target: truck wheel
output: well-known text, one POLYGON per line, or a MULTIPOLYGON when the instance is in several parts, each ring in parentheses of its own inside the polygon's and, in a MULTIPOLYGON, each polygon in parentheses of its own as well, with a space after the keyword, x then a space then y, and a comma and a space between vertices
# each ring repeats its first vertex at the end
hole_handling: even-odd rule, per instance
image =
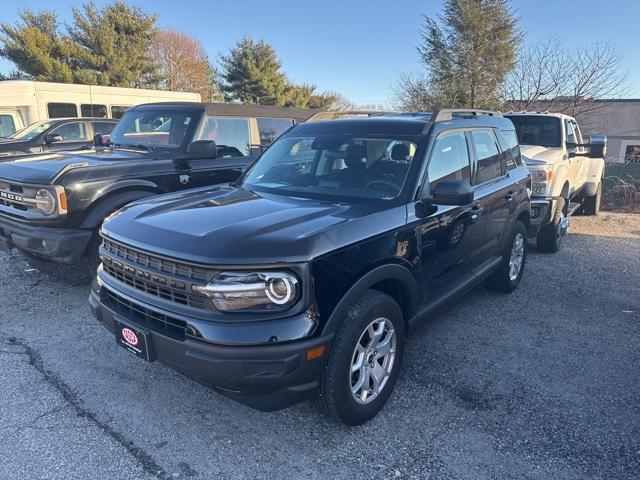
POLYGON ((98 265, 100 264, 100 260, 98 250, 102 240, 99 234, 99 230, 95 230, 87 246, 85 251, 81 258, 81 267, 83 276, 91 281, 95 278, 98 265))
POLYGON ((597 216, 599 213, 601 200, 601 196, 602 182, 600 182, 597 191, 595 195, 591 196, 585 196, 582 201, 582 206, 581 210, 584 215, 597 216))
POLYGON ((525 226, 521 221, 517 221, 515 224, 511 234, 511 240, 507 245, 503 253, 503 259, 499 267, 488 279, 488 286, 499 291, 510 293, 516 289, 519 284, 525 268, 527 253, 527 230, 525 226))
POLYGON ((382 409, 394 388, 399 372, 403 353, 405 332, 402 312, 399 306, 389 295, 370 289, 350 309, 343 320, 336 334, 328 361, 321 378, 316 400, 321 411, 338 421, 348 425, 359 425, 372 418, 382 409))
POLYGON ((565 199, 561 197, 558 201, 552 220, 547 224, 541 226, 537 236, 537 247, 541 252, 550 253, 556 253, 560 248, 562 238, 566 235, 567 212, 567 203, 565 199))

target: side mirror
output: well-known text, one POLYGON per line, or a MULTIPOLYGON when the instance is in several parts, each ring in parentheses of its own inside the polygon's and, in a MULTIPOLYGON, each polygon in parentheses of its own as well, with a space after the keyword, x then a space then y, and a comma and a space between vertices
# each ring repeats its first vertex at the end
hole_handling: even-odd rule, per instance
POLYGON ((588 156, 591 158, 605 158, 607 151, 607 139, 606 135, 591 135, 589 141, 589 152, 588 156))
POLYGON ((189 159, 215 159, 217 156, 217 146, 215 141, 209 140, 200 140, 192 142, 188 145, 187 150, 187 155, 189 159))
POLYGON ((48 134, 44 135, 44 142, 47 144, 59 143, 63 141, 62 136, 59 134, 51 133, 53 134, 48 134))
POLYGON ((94 135, 93 139, 93 143, 94 147, 104 147, 108 146, 110 137, 110 135, 105 135, 98 133, 94 135))
POLYGON ((430 203, 437 205, 448 205, 459 206, 468 205, 472 203, 474 199, 474 191, 470 184, 467 180, 442 180, 437 185, 431 194, 430 203))

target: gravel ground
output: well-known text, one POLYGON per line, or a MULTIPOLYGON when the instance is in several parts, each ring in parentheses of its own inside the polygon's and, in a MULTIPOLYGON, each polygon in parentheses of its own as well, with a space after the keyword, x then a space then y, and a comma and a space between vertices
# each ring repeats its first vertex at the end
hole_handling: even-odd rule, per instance
POLYGON ((640 479, 640 215, 603 214, 597 218, 572 218, 572 232, 559 255, 543 255, 532 251, 520 289, 509 297, 481 288, 429 319, 409 337, 404 366, 396 391, 382 413, 366 425, 351 429, 333 424, 306 402, 278 412, 262 413, 233 402, 157 363, 146 364, 117 347, 112 336, 87 313, 88 288, 61 283, 31 268, 19 255, 0 255, 0 479, 252 478, 367 479, 375 478, 458 479, 640 479))

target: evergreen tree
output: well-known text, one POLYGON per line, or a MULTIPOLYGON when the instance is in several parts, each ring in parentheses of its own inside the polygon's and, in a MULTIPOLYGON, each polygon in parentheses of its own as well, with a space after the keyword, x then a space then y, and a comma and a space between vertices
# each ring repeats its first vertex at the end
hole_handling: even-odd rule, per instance
POLYGON ((222 55, 220 61, 222 69, 221 76, 223 82, 221 88, 230 100, 248 104, 284 105, 286 98, 288 87, 286 76, 280 70, 282 65, 277 57, 274 49, 264 41, 256 42, 245 36, 231 50, 228 55, 222 55))
POLYGON ((0 54, 14 63, 21 74, 42 81, 107 85, 128 87, 145 85, 155 80, 156 67, 149 55, 155 31, 155 17, 137 8, 132 8, 118 0, 98 10, 92 2, 73 10, 74 23, 63 31, 58 23, 55 12, 22 10, 19 22, 15 25, 0 23, 0 54))
POLYGON ((513 68, 517 49, 522 37, 517 27, 517 19, 505 0, 445 0, 444 12, 435 19, 426 18, 422 33, 423 43, 417 47, 421 60, 426 69, 426 76, 416 81, 406 77, 402 80, 398 96, 403 104, 409 99, 408 91, 412 91, 415 98, 416 89, 422 92, 419 97, 429 103, 421 108, 452 107, 497 108, 500 104, 499 90, 507 75, 513 68))

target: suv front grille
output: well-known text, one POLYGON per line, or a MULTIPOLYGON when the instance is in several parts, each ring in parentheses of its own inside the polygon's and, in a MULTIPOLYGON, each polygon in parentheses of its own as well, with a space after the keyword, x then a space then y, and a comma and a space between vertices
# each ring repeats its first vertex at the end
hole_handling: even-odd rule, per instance
POLYGON ((183 263, 173 261, 144 252, 104 238, 100 253, 104 272, 118 281, 124 284, 146 293, 171 302, 200 309, 213 309, 212 304, 205 295, 192 291, 192 285, 205 285, 214 275, 215 271, 196 267, 183 263))
POLYGON ((187 325, 184 321, 171 317, 141 306, 126 299, 107 289, 105 289, 106 294, 104 300, 115 312, 131 318, 139 324, 153 331, 180 341, 184 341, 186 335, 187 325))
POLYGON ((154 270, 182 277, 193 280, 208 281, 210 278, 211 272, 206 269, 195 267, 185 263, 173 261, 156 256, 147 253, 113 241, 104 237, 103 242, 104 250, 113 254, 116 256, 134 263, 143 267, 147 267, 154 270))

